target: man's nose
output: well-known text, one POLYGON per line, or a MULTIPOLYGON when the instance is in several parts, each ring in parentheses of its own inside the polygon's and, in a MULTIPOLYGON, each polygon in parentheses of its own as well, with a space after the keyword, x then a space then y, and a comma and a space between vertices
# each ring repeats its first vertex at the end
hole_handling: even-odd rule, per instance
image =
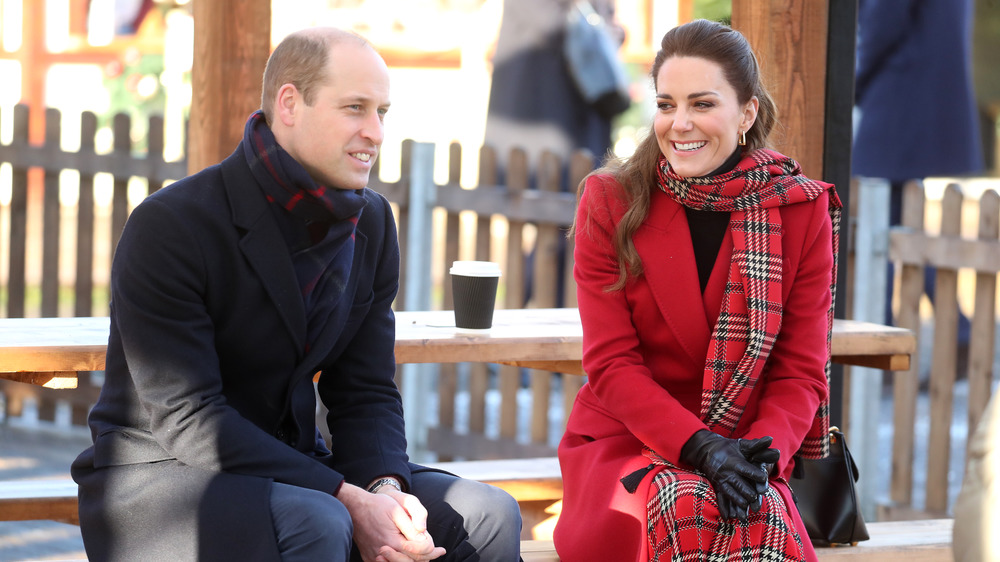
POLYGON ((372 112, 365 120, 361 133, 363 137, 377 145, 381 145, 384 139, 384 123, 381 115, 377 112, 372 112))

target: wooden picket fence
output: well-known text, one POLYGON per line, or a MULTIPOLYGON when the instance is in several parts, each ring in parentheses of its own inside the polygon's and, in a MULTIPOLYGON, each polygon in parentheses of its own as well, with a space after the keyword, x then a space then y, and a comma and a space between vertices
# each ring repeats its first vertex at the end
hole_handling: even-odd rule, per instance
MULTIPOLYGON (((521 368, 472 363, 468 379, 469 415, 467 432, 455 429, 458 370, 456 365, 441 365, 438 384, 439 424, 428 434, 428 448, 444 458, 506 458, 526 456, 547 456, 555 454, 549 439, 550 427, 549 411, 554 374, 530 369, 531 404, 529 444, 518 441, 518 392, 520 388, 521 368), (486 402, 491 368, 498 371, 496 378, 500 399, 498 436, 486 438, 486 402)), ((536 174, 538 191, 542 194, 559 195, 563 202, 550 210, 531 203, 534 216, 530 218, 511 212, 504 213, 508 226, 504 263, 506 280, 502 308, 576 306, 575 285, 572 280, 572 242, 565 238, 565 226, 571 222, 576 198, 566 199, 560 192, 564 164, 552 154, 546 152, 541 158, 536 174), (533 251, 530 299, 524 283, 528 276, 522 236, 530 220, 537 225, 533 251), (563 295, 559 303, 560 281, 563 295)), ((530 172, 525 152, 516 149, 510 156, 506 172, 507 184, 504 195, 516 199, 528 195, 530 172)), ((497 201, 488 205, 477 205, 479 212, 476 227, 476 259, 489 259, 493 240, 487 211, 499 207, 497 201)), ((458 258, 459 212, 472 205, 455 205, 441 200, 448 212, 444 267, 458 258)), ((480 155, 479 182, 485 185, 496 185, 498 172, 495 152, 485 148, 480 155)), ((561 378, 563 425, 577 391, 583 383, 583 377, 567 375, 561 378)), ((580 153, 569 160, 569 186, 576 186, 591 169, 592 160, 580 153)), ((451 285, 444 283, 444 309, 452 308, 451 285)), ((457 146, 452 145, 451 163, 460 162, 457 146)), ((457 166, 451 169, 452 182, 460 176, 457 166)))
POLYGON ((185 176, 185 162, 165 162, 163 158, 163 120, 159 117, 149 118, 149 151, 143 158, 134 155, 130 138, 131 120, 126 114, 115 115, 112 122, 113 148, 109 154, 98 154, 95 150, 98 118, 91 112, 82 113, 80 126, 81 134, 79 152, 69 152, 61 150, 61 113, 54 109, 46 109, 45 143, 40 147, 28 144, 29 116, 28 105, 16 105, 13 112, 13 138, 9 145, 0 145, 0 164, 9 164, 11 168, 11 186, 7 233, 8 259, 5 306, 0 315, 11 317, 34 315, 52 317, 60 315, 60 257, 67 249, 61 247, 63 210, 60 203, 60 175, 65 169, 79 172, 79 201, 77 205, 75 241, 75 270, 72 294, 70 298, 73 316, 90 316, 93 310, 95 240, 105 239, 109 247, 104 249, 109 255, 113 250, 129 213, 127 194, 129 179, 137 176, 147 180, 149 193, 159 189, 165 182, 185 176), (108 237, 100 237, 95 230, 94 177, 102 172, 113 176, 108 237), (27 256, 41 249, 40 287, 40 309, 28 311, 29 273, 27 267, 27 256), (40 220, 39 225, 29 225, 29 217, 39 216, 29 203, 29 173, 42 175, 41 185, 40 220), (29 230, 39 234, 40 248, 31 244, 29 230))
POLYGON ((929 345, 922 341, 921 297, 924 287, 924 266, 937 268, 929 373, 930 426, 927 444, 917 443, 916 432, 918 386, 922 367, 920 353, 914 355, 909 373, 893 378, 893 438, 889 503, 880 509, 880 519, 905 519, 947 516, 950 495, 957 491, 963 474, 949 474, 958 346, 956 337, 959 314, 958 300, 960 270, 974 270, 974 301, 971 317, 972 326, 968 354, 968 434, 961 439, 966 443, 982 415, 991 394, 996 356, 995 344, 997 317, 997 279, 1000 269, 1000 197, 996 191, 985 191, 978 202, 965 197, 957 184, 948 185, 940 201, 940 228, 929 232, 924 219, 930 205, 920 181, 907 184, 904 191, 902 226, 891 229, 889 237, 889 257, 901 265, 896 272, 900 286, 898 325, 912 330, 918 335, 917 350, 929 345), (927 454, 925 503, 922 508, 914 506, 914 451, 917 446, 926 446, 927 454), (966 231, 977 230, 976 238, 962 237, 963 224, 966 231))
MULTIPOLYGON (((0 208, 0 254, 8 263, 6 275, 0 278, 0 317, 107 315, 106 269, 130 210, 128 191, 133 178, 145 179, 150 193, 187 174, 185 161, 166 162, 163 155, 163 120, 156 116, 149 120, 148 152, 138 155, 130 140, 131 120, 126 114, 113 117, 113 150, 105 155, 96 152, 97 119, 93 113, 82 114, 80 148, 73 153, 60 148, 62 115, 56 109, 47 109, 45 143, 39 147, 28 144, 28 106, 18 105, 13 110, 13 138, 10 144, 0 144, 0 166, 10 166, 11 189, 8 209, 0 208), (113 176, 109 210, 96 209, 109 217, 95 217, 94 185, 98 173, 113 176), (60 176, 67 169, 79 173, 79 201, 71 207, 60 203, 60 176), (34 253, 40 253, 40 267, 28 267, 34 253), (62 232, 66 225, 74 227, 74 233, 62 232)), ((500 261, 503 269, 499 308, 575 306, 575 287, 570 276, 557 273, 572 271, 572 246, 565 239, 565 230, 575 214, 575 186, 594 166, 588 153, 575 154, 566 162, 547 152, 532 163, 522 149, 510 153, 501 186, 497 153, 487 146, 479 149, 479 185, 470 190, 460 186, 462 146, 449 146, 447 183, 431 186, 431 200, 411 201, 413 186, 433 184, 434 151, 405 140, 401 149, 400 177, 394 182, 381 181, 377 161, 370 187, 386 196, 396 209, 401 251, 400 293, 394 306, 407 310, 405 286, 409 275, 428 273, 407 270, 408 252, 428 250, 424 242, 410 241, 410 221, 420 220, 444 232, 442 255, 433 261, 442 267, 430 272, 429 292, 436 296, 432 308, 451 309, 452 298, 447 269, 452 261, 461 258, 500 261)), ((516 439, 521 372, 516 368, 473 364, 442 366, 438 377, 438 426, 430 431, 429 443, 443 459, 458 455, 469 458, 513 457, 552 453, 548 412, 554 380, 562 379, 558 374, 533 372, 528 375, 532 394, 530 442, 516 439), (499 435, 486 436, 487 394, 499 395, 499 435), (468 401, 467 411, 456 412, 456 405, 468 401), (460 417, 468 428, 455 428, 460 417)), ((83 375, 78 391, 53 390, 0 380, 7 415, 20 416, 26 400, 36 402, 40 420, 53 421, 57 403, 69 403, 73 424, 84 424, 86 413, 95 400, 102 374, 83 375)), ((582 377, 565 377, 566 413, 582 377)))
MULTIPOLYGON (((163 120, 151 118, 148 153, 136 155, 129 140, 130 119, 122 114, 113 119, 114 149, 106 155, 95 152, 96 117, 83 114, 80 150, 70 153, 59 148, 59 111, 47 110, 46 144, 32 147, 27 141, 27 107, 19 106, 14 110, 13 142, 0 146, 0 166, 9 166, 12 188, 9 205, 0 210, 0 255, 7 263, 6 276, 0 266, 0 316, 106 315, 106 303, 100 302, 103 263, 94 261, 102 252, 110 255, 130 210, 127 194, 130 178, 145 178, 149 193, 186 174, 185 162, 165 162, 162 151, 163 120), (77 170, 80 177, 79 204, 70 207, 59 203, 59 174, 64 170, 77 170), (96 174, 114 176, 108 217, 96 217, 93 185, 96 174), (26 266, 35 251, 40 252, 40 275, 26 266), (38 194, 28 190, 32 173, 40 175, 38 194), (59 229, 72 224, 75 237, 59 229), (32 297, 36 284, 41 297, 32 297)), ((410 238, 410 220, 433 221, 435 230, 444 233, 434 251, 428 291, 434 295, 432 308, 450 309, 453 302, 446 269, 455 258, 499 260, 504 271, 498 306, 505 308, 575 306, 575 286, 572 282, 572 242, 563 236, 575 210, 574 187, 594 166, 588 154, 576 154, 567 163, 550 154, 538 155, 534 162, 520 149, 510 153, 501 186, 497 154, 487 146, 478 151, 478 186, 470 190, 459 185, 463 148, 455 143, 448 149, 448 180, 442 185, 433 184, 433 152, 409 140, 403 143, 399 180, 382 182, 376 169, 371 187, 385 195, 396 207, 402 257, 401 288, 407 285, 409 251, 426 251, 410 238), (413 201, 413 187, 431 184, 430 201, 413 201)), ((894 419, 890 505, 881 506, 878 520, 946 515, 955 480, 948 471, 955 374, 955 334, 959 270, 975 270, 975 298, 969 366, 969 429, 974 428, 989 398, 995 361, 996 277, 1000 270, 998 195, 988 191, 979 202, 964 202, 959 188, 948 187, 941 202, 941 229, 924 230, 925 198, 919 182, 909 187, 904 204, 904 226, 890 232, 890 258, 902 264, 896 271, 901 283, 899 324, 921 334, 920 299, 925 264, 937 268, 937 300, 934 309, 930 391, 931 415, 925 506, 913 506, 913 451, 918 445, 914 431, 921 359, 915 354, 909 375, 894 377, 894 419), (977 239, 961 238, 962 208, 977 210, 977 239)), ((437 425, 428 429, 427 446, 441 458, 506 458, 549 455, 583 378, 488 364, 442 365, 436 375, 437 425)), ((19 416, 25 400, 35 401, 41 420, 54 420, 57 403, 69 404, 73 424, 82 424, 98 390, 101 373, 86 373, 77 391, 54 390, 0 381, 8 415, 19 416)), ((401 291, 396 308, 407 309, 405 291, 401 291)))

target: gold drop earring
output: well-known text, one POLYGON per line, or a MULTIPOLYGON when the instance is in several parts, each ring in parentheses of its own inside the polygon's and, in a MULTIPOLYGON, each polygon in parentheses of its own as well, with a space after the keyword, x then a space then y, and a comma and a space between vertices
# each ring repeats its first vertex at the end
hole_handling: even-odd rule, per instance
POLYGON ((746 135, 744 131, 740 131, 739 137, 738 140, 738 145, 741 146, 745 146, 746 144, 746 135))

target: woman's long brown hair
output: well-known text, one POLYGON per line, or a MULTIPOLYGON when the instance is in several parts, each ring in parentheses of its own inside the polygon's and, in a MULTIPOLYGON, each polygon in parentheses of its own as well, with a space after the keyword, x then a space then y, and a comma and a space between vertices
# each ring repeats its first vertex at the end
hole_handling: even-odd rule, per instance
MULTIPOLYGON (((759 105, 756 121, 746 133, 746 144, 743 148, 743 154, 765 146, 768 136, 776 122, 776 110, 773 100, 763 84, 757 60, 746 38, 740 33, 722 24, 706 20, 695 20, 674 28, 665 34, 652 66, 651 75, 655 90, 659 71, 665 61, 672 57, 694 57, 706 59, 719 65, 727 81, 736 92, 739 104, 745 104, 756 95, 759 105)), ((627 158, 614 158, 590 174, 610 174, 622 187, 627 208, 616 228, 613 242, 620 272, 618 280, 607 288, 609 292, 623 289, 629 278, 642 275, 642 263, 633 243, 632 237, 648 216, 651 193, 658 181, 658 163, 661 153, 652 124, 648 133, 640 143, 633 155, 627 158)), ((587 225, 579 225, 579 216, 570 230, 571 236, 587 225)), ((586 179, 578 186, 577 199, 582 195, 586 179)))

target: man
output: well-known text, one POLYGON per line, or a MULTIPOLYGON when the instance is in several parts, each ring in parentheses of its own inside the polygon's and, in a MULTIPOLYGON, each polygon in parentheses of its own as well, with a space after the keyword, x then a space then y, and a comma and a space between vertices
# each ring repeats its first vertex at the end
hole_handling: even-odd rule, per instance
POLYGON ((89 418, 94 444, 76 459, 71 472, 79 487, 81 531, 90 560, 427 560, 518 560, 520 521, 516 503, 501 490, 408 463, 400 398, 394 383, 394 317, 390 306, 398 290, 399 251, 389 202, 365 187, 383 139, 383 118, 390 104, 387 65, 361 37, 331 28, 314 28, 290 35, 273 51, 265 70, 261 110, 248 119, 242 143, 228 159, 154 194, 135 209, 124 230, 112 268, 111 327, 104 388, 89 418), (318 393, 330 412, 331 453, 316 428, 313 377, 319 371, 318 393))

